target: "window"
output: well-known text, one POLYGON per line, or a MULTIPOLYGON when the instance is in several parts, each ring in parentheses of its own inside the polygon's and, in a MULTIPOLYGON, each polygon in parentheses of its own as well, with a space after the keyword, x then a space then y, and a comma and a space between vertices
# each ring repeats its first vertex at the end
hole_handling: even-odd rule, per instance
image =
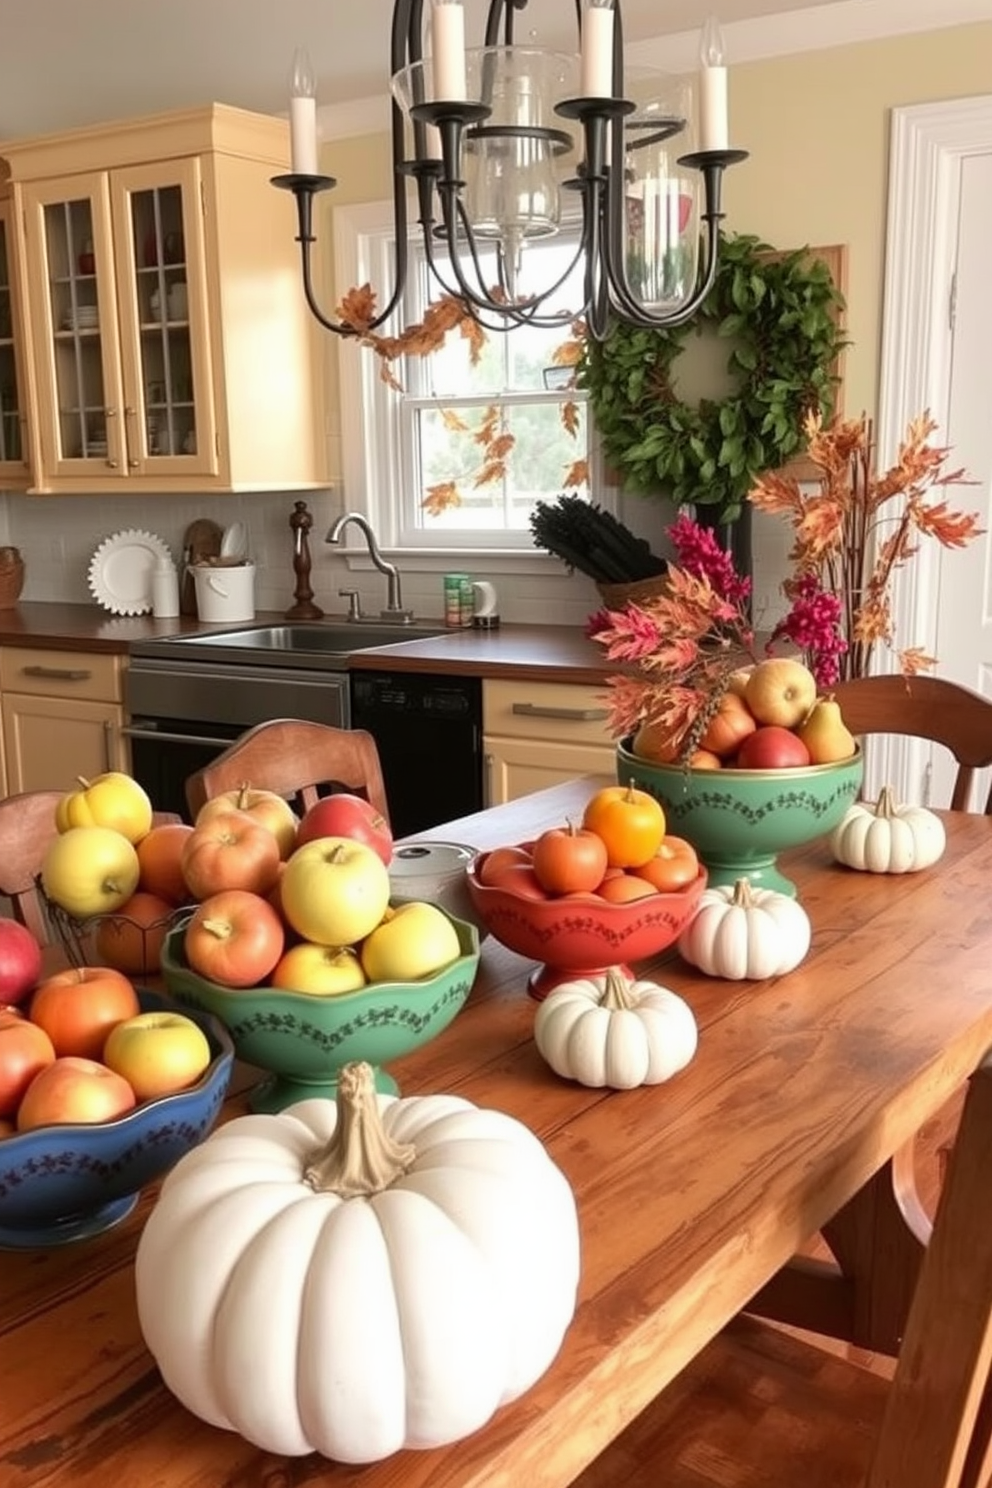
MULTIPOLYGON (((568 386, 571 372, 555 362, 555 351, 571 337, 567 326, 549 329, 527 327, 489 333, 479 362, 472 366, 467 343, 454 331, 442 350, 425 357, 407 357, 393 367, 403 391, 392 389, 381 379, 378 357, 343 343, 339 350, 346 505, 366 510, 385 547, 426 554, 485 549, 536 556, 528 523, 537 500, 552 500, 569 488, 565 480, 576 461, 589 461, 585 395, 568 386), (504 473, 480 482, 486 452, 478 437, 487 424, 512 438, 504 473), (453 485, 457 498, 445 504, 444 490, 453 485)), ((390 291, 392 275, 391 205, 339 209, 335 216, 338 297, 353 284, 372 283, 382 303, 390 291)), ((555 282, 576 256, 576 234, 564 233, 526 249, 526 271, 542 282, 555 282)), ((408 289, 394 329, 420 321, 426 306, 442 292, 427 271, 420 242, 412 242, 408 289)), ((559 289, 555 304, 564 310, 581 299, 577 275, 559 289)))

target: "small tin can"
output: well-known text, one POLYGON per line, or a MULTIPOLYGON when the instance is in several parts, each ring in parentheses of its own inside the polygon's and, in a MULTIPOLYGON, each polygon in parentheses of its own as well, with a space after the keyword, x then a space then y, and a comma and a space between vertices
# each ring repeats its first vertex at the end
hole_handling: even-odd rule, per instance
POLYGON ((445 575, 443 580, 444 596, 444 625, 454 628, 461 628, 463 624, 471 622, 471 580, 467 574, 454 573, 445 575), (469 606, 469 621, 463 620, 463 597, 465 586, 468 586, 469 606))

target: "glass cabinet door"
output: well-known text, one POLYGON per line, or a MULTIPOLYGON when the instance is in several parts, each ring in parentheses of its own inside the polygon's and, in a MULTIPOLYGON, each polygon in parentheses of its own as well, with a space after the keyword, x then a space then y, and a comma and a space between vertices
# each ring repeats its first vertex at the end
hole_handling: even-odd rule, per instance
POLYGON ((54 433, 58 460, 98 461, 104 466, 118 455, 110 452, 108 441, 108 413, 115 400, 107 397, 103 361, 103 339, 114 330, 106 324, 107 301, 113 296, 98 283, 94 245, 93 209, 90 199, 84 197, 44 205, 44 238, 46 246, 49 311, 52 330, 57 417, 54 433))
POLYGON ((112 206, 117 245, 117 269, 129 447, 146 469, 182 473, 213 473, 216 463, 206 298, 199 162, 195 159, 114 171, 111 176, 112 206))
POLYGON ((13 253, 10 238, 11 223, 9 202, 0 202, 0 483, 13 475, 23 481, 27 466, 26 452, 24 446, 24 416, 15 333, 15 311, 11 267, 13 253))
POLYGON ((23 194, 29 303, 31 307, 32 356, 35 370, 42 477, 87 475, 102 482, 128 474, 121 415, 122 396, 109 198, 106 174, 98 173, 26 185, 23 194))

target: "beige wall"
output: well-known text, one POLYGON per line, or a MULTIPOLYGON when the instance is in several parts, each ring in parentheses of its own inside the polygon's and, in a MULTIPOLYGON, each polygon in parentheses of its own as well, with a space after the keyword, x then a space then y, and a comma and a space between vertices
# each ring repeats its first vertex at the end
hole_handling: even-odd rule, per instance
MULTIPOLYGON (((736 66, 731 69, 732 142, 750 150, 750 159, 728 175, 726 183, 727 228, 754 234, 783 249, 809 244, 846 243, 849 249, 848 328, 852 344, 847 356, 845 401, 848 412, 876 412, 890 113, 895 106, 992 92, 992 22, 736 66)), ((340 182, 329 205, 385 198, 390 192, 388 142, 384 135, 346 140, 326 145, 323 164, 340 182)), ((340 347, 344 371, 355 348, 340 347)), ((322 236, 329 241, 329 223, 322 236)))

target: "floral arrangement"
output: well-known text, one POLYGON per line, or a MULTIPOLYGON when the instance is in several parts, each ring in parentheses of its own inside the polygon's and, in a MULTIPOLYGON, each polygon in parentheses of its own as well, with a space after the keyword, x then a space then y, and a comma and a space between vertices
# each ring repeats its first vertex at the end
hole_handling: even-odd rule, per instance
MULTIPOLYGON (((978 514, 951 510, 945 501, 928 501, 927 492, 964 481, 963 471, 944 471, 949 451, 928 442, 937 425, 926 414, 912 421, 891 470, 877 474, 868 419, 824 423, 816 414, 805 421, 809 456, 821 472, 817 490, 805 491, 796 480, 775 473, 760 478, 748 497, 757 509, 787 516, 793 526, 792 573, 782 586, 791 606, 763 649, 767 655, 783 640, 799 650, 822 690, 845 678, 866 674, 877 642, 892 647, 891 581, 896 570, 915 554, 920 536, 932 536, 947 548, 963 547, 981 532, 978 514)), ((600 610, 589 619, 587 631, 625 671, 610 679, 610 728, 617 738, 634 733, 641 724, 658 724, 685 760, 696 748, 736 669, 758 661, 748 604, 751 582, 740 576, 713 533, 682 514, 667 530, 678 560, 668 568, 664 592, 619 611, 600 610)), ((934 663, 919 647, 897 652, 902 672, 909 677, 934 663)))
POLYGON ((751 581, 739 575, 714 534, 682 513, 667 531, 679 562, 668 566, 664 591, 638 604, 632 602, 619 611, 599 610, 588 621, 585 633, 604 646, 608 659, 631 667, 632 671, 610 678, 610 729, 617 738, 635 732, 642 723, 656 724, 679 745, 680 754, 686 758, 698 744, 736 668, 755 661, 753 631, 747 608, 751 581))
MULTIPOLYGON (((925 413, 912 421, 899 448, 897 462, 881 475, 876 470, 871 424, 865 417, 851 421, 837 420, 825 426, 817 414, 806 420, 807 454, 819 471, 818 489, 807 493, 796 480, 774 473, 760 477, 748 496, 755 509, 785 516, 792 524, 795 539, 789 556, 795 571, 782 587, 792 607, 775 628, 771 643, 784 637, 799 648, 821 687, 827 688, 839 680, 867 675, 877 642, 893 648, 894 632, 891 608, 891 584, 894 573, 916 553, 919 538, 929 536, 948 548, 963 547, 981 532, 978 514, 951 510, 945 501, 929 502, 927 492, 964 482, 963 470, 945 471, 949 450, 929 442, 937 424, 925 413)), ((899 667, 907 677, 932 666, 935 660, 916 646, 897 651, 899 667)))

